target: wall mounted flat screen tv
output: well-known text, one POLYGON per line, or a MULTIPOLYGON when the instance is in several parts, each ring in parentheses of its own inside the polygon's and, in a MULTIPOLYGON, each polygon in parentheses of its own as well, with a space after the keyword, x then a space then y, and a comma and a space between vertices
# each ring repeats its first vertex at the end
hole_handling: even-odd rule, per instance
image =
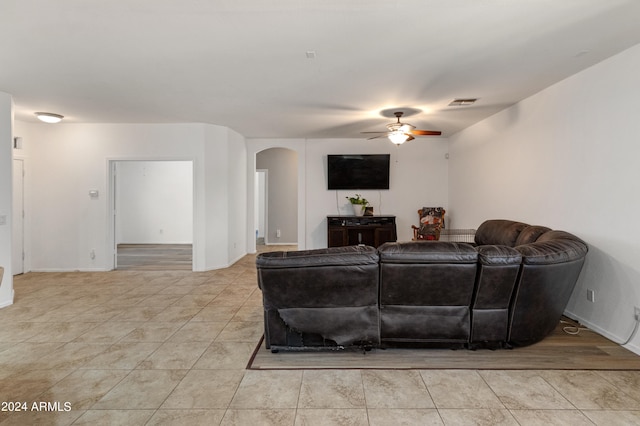
POLYGON ((327 155, 328 173, 328 190, 377 189, 389 189, 390 161, 390 154, 369 154, 363 155, 356 154, 352 155, 327 155))

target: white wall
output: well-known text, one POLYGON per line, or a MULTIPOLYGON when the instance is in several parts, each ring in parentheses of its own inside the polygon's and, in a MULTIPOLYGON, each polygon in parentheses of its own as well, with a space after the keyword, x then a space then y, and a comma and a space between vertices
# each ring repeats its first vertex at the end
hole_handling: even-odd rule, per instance
MULTIPOLYGON (((265 139, 247 139, 249 168, 253 167, 251 174, 255 171, 255 154, 265 149, 273 147, 283 147, 298 151, 298 189, 299 230, 298 244, 299 248, 321 248, 327 246, 326 215, 351 214, 346 196, 354 194, 355 191, 327 191, 326 158, 328 154, 391 154, 390 190, 377 191, 357 191, 371 201, 376 215, 396 215, 398 240, 409 240, 413 237, 411 225, 418 223, 417 210, 424 206, 443 206, 448 210, 448 161, 444 158, 448 150, 447 138, 418 138, 397 148, 386 139, 371 140, 357 139, 295 139, 287 140, 265 139)), ((253 212, 253 194, 249 194, 249 212, 253 212)), ((455 210, 451 215, 454 224, 456 216, 455 210)), ((250 227, 254 224, 252 216, 250 227)))
POLYGON ((326 215, 352 214, 351 207, 346 197, 358 193, 372 203, 375 215, 395 215, 399 241, 408 241, 414 236, 410 226, 419 224, 417 210, 424 206, 444 206, 448 211, 448 161, 444 158, 448 150, 447 138, 420 138, 397 147, 383 138, 375 140, 345 139, 309 140, 307 144, 307 237, 313 248, 327 247, 326 215), (390 190, 339 191, 327 190, 327 154, 353 154, 391 154, 390 177, 390 190))
POLYGON ((4 268, 4 273, 0 283, 0 307, 4 307, 13 303, 12 250, 12 177, 13 115, 13 104, 11 96, 5 93, 0 92, 0 217, 4 223, 0 224, 0 266, 4 268))
POLYGON ((247 180, 247 165, 246 161, 247 153, 246 142, 244 137, 238 133, 230 129, 225 129, 228 148, 228 154, 225 160, 229 166, 227 186, 228 190, 228 201, 227 212, 229 218, 227 223, 228 241, 227 251, 228 255, 227 260, 227 265, 230 265, 238 260, 247 254, 248 250, 246 242, 248 237, 252 237, 255 242, 255 232, 253 228, 247 227, 248 214, 247 213, 248 182, 253 182, 247 180))
POLYGON ((297 216, 298 194, 297 182, 298 166, 297 152, 282 148, 271 148, 257 153, 256 162, 257 169, 268 170, 267 192, 268 196, 266 200, 267 224, 268 229, 264 239, 267 244, 297 244, 297 216))
POLYGON ((113 242, 110 237, 109 165, 111 161, 130 160, 169 160, 192 161, 194 169, 194 270, 204 270, 228 266, 245 246, 236 244, 236 249, 230 252, 227 243, 231 234, 234 240, 244 242, 247 231, 228 221, 229 192, 235 192, 241 199, 246 196, 244 175, 246 154, 243 137, 220 126, 197 124, 62 124, 55 125, 20 123, 19 128, 25 148, 29 182, 27 190, 30 237, 26 242, 28 257, 24 267, 32 271, 81 270, 109 270, 113 263, 113 242), (229 177, 226 164, 240 164, 239 169, 229 177), (96 188, 101 195, 96 199, 90 198, 88 192, 96 188), (224 209, 222 222, 216 216, 218 209, 224 209), (216 176, 215 169, 226 166, 221 176, 216 176), (220 159, 219 151, 228 153, 220 159), (229 145, 241 145, 237 148, 229 149, 229 145), (89 255, 95 249, 95 259, 89 255), (243 176, 238 183, 237 173, 243 176))
POLYGON ((204 224, 202 230, 194 234, 194 243, 199 240, 206 246, 202 261, 206 269, 217 269, 231 265, 247 253, 247 220, 246 205, 247 193, 246 150, 244 137, 236 132, 221 126, 206 126, 204 136, 205 143, 202 157, 204 165, 200 173, 196 172, 196 181, 202 182, 201 189, 202 193, 200 197, 196 196, 196 205, 202 204, 196 213, 196 223, 200 222, 204 224))
POLYGON ((117 243, 132 244, 191 244, 193 240, 193 166, 191 161, 121 161, 116 163, 117 168, 116 179, 116 219, 117 243))
MULTIPOLYGON (((450 138, 450 207, 456 214, 456 225, 463 227, 477 227, 484 219, 495 218, 513 219, 572 232, 589 243, 590 251, 576 289, 567 309, 569 315, 618 342, 624 341, 632 333, 634 306, 640 306, 640 220, 640 168, 637 163, 640 156, 640 121, 637 116, 640 108, 640 44, 565 80, 450 138), (595 304, 586 300, 587 288, 595 291, 595 304)), ((640 334, 635 337, 630 348, 640 354, 640 334)))

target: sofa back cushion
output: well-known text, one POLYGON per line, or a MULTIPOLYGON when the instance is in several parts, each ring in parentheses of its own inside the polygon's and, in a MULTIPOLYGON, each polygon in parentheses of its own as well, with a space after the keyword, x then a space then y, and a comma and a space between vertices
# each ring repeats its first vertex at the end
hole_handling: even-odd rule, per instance
POLYGON ((510 247, 514 247, 519 236, 522 231, 530 225, 524 223, 515 221, 497 219, 495 220, 488 220, 482 223, 478 228, 475 234, 475 241, 477 245, 505 245, 510 247))
POLYGON ((463 306, 469 306, 471 300, 477 268, 478 252, 469 244, 450 242, 418 242, 386 243, 380 247, 380 305, 463 306))
POLYGON ((478 255, 474 247, 469 244, 437 241, 417 241, 400 243, 386 243, 379 248, 380 257, 380 337, 382 342, 397 344, 435 344, 456 345, 468 342, 470 330, 470 312, 469 308, 473 295, 478 255))
POLYGON ((547 227, 541 226, 528 226, 521 231, 515 243, 515 246, 532 243, 536 241, 541 235, 547 232, 551 231, 551 229, 547 227))
POLYGON ((577 241, 585 245, 586 245, 586 242, 574 235, 570 233, 565 231, 556 230, 552 230, 542 234, 536 239, 536 242, 542 242, 561 239, 577 241))
POLYGON ((378 254, 375 248, 364 246, 351 246, 299 251, 264 253, 256 257, 258 284, 262 291, 265 314, 265 338, 269 347, 310 346, 332 346, 328 341, 340 345, 351 345, 363 343, 374 345, 379 343, 379 318, 378 305, 379 271, 378 254))
POLYGON ((377 305, 378 279, 378 254, 375 248, 367 246, 349 246, 300 251, 263 253, 257 256, 258 284, 262 291, 265 308, 309 308, 377 305))

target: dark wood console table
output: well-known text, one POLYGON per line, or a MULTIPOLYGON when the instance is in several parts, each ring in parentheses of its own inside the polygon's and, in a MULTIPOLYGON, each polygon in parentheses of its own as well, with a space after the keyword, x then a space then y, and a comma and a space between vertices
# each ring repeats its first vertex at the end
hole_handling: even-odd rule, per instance
POLYGON ((397 240, 395 216, 327 216, 328 243, 328 247, 336 247, 361 244, 372 246, 376 248, 386 242, 397 240))

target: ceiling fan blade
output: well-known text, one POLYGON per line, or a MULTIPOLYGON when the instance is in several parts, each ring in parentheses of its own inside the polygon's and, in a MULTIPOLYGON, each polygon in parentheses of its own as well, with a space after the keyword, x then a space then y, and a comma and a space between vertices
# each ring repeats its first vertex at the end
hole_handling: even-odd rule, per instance
POLYGON ((374 132, 370 131, 368 132, 359 132, 362 134, 385 134, 389 132, 374 132))
MULTIPOLYGON (((367 140, 370 140, 386 136, 386 133, 380 135, 367 138, 367 140)), ((371 133, 375 133, 373 132, 368 132, 371 133)))
POLYGON ((435 136, 440 135, 443 133, 441 131, 421 130, 420 130, 415 129, 408 132, 414 135, 423 136, 435 136))
POLYGON ((407 142, 415 139, 414 137, 408 134, 407 135, 408 137, 406 141, 407 142))

